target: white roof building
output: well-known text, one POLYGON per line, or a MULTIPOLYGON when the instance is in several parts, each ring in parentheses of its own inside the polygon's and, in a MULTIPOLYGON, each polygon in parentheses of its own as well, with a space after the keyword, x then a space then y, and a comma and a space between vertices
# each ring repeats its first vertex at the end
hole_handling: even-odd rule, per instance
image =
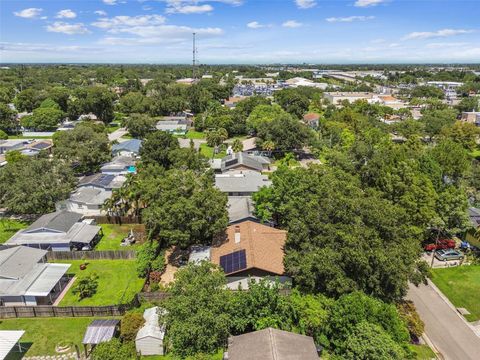
MULTIPOLYGON (((0 359, 5 359, 19 341, 22 336, 24 335, 25 331, 23 330, 2 330, 0 333, 0 359)), ((22 350, 19 344, 18 345, 20 351, 22 350)))
POLYGON ((138 331, 135 342, 137 352, 140 352, 142 356, 151 355, 164 355, 163 342, 165 334, 165 325, 160 326, 159 321, 159 315, 162 310, 158 307, 153 307, 145 310, 143 316, 145 320, 144 326, 138 331))

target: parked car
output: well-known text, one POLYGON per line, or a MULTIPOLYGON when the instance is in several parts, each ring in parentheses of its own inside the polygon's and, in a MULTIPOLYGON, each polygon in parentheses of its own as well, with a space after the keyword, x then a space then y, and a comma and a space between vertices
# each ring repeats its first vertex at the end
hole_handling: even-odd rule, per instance
POLYGON ((442 261, 453 260, 463 260, 465 255, 461 252, 457 250, 451 250, 447 249, 445 250, 439 250, 435 252, 435 256, 438 260, 442 261))
POLYGON ((425 245, 424 248, 425 251, 429 251, 445 249, 454 249, 456 245, 456 244, 455 240, 451 239, 439 239, 437 243, 430 243, 425 245))

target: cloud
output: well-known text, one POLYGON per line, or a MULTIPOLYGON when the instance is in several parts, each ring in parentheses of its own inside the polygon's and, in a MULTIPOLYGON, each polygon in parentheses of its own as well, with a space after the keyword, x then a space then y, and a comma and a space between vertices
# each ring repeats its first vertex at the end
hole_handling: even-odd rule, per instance
POLYGON ((56 18, 66 18, 71 19, 76 17, 77 15, 75 12, 69 9, 65 9, 58 12, 56 18))
POLYGON ((173 13, 188 14, 198 14, 205 13, 213 11, 213 7, 212 6, 208 4, 200 5, 186 5, 178 4, 180 5, 171 6, 166 9, 166 13, 173 14, 173 13))
POLYGON ((289 20, 282 23, 282 26, 288 28, 297 28, 303 26, 303 24, 294 20, 289 20))
POLYGON ((372 20, 376 18, 373 16, 350 16, 348 17, 334 17, 326 18, 326 21, 329 22, 346 22, 363 21, 372 20))
POLYGON ((316 6, 317 4, 315 0, 295 0, 295 2, 298 8, 303 9, 308 9, 316 6))
POLYGON ((427 48, 438 49, 436 48, 455 47, 466 47, 470 45, 469 43, 463 42, 440 42, 438 43, 430 43, 426 45, 427 48))
POLYGON ((247 23, 246 27, 253 29, 258 29, 268 27, 268 25, 262 24, 256 21, 254 21, 247 23))
POLYGON ((77 34, 85 34, 90 32, 85 26, 83 23, 80 23, 72 24, 58 21, 46 26, 47 31, 50 32, 62 33, 70 35, 77 34))
POLYGON ((441 30, 430 32, 413 32, 403 37, 402 40, 413 40, 434 38, 438 38, 447 37, 465 34, 474 32, 472 31, 474 30, 460 29, 441 29, 441 30))
POLYGON ((367 7, 376 6, 382 3, 384 3, 387 1, 385 0, 357 0, 354 4, 354 6, 359 7, 367 7))
POLYGON ((117 16, 110 18, 101 18, 91 24, 96 27, 109 30, 114 31, 118 30, 123 27, 129 27, 152 26, 157 25, 164 24, 166 20, 164 16, 154 14, 152 15, 124 16, 117 16))
POLYGON ((31 19, 39 17, 39 16, 43 10, 44 9, 38 8, 27 8, 18 12, 14 12, 14 15, 18 17, 27 18, 31 18, 31 19))
POLYGON ((97 15, 106 17, 107 16, 107 12, 102 10, 98 10, 93 12, 97 15))
POLYGON ((119 0, 102 0, 104 4, 109 5, 117 5, 118 3, 117 1, 119 0))

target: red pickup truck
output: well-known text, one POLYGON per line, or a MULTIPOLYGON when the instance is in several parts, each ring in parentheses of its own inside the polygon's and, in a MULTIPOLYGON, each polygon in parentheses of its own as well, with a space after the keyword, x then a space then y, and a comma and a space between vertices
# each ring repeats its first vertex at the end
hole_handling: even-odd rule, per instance
POLYGON ((456 247, 456 243, 455 240, 451 239, 439 239, 437 243, 430 243, 425 245, 424 248, 425 251, 430 251, 444 249, 452 249, 456 247))

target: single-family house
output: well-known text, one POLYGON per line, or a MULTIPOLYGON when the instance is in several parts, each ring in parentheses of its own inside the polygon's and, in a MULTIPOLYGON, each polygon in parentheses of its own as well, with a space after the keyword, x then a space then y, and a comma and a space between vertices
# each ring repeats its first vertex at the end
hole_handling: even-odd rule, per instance
POLYGON ((211 262, 222 267, 226 275, 228 288, 236 290, 240 286, 244 289, 248 289, 248 282, 249 278, 256 280, 265 279, 282 283, 290 283, 291 279, 286 275, 283 264, 284 252, 284 247, 287 235, 286 231, 277 229, 252 221, 247 220, 227 227, 225 235, 214 244, 211 249, 211 262))
POLYGON ((83 214, 63 210, 43 215, 27 228, 20 230, 11 237, 5 244, 8 245, 24 245, 41 249, 49 249, 55 251, 69 251, 73 249, 81 249, 86 246, 93 247, 98 238, 101 227, 82 222, 83 214))
POLYGON ((117 175, 111 174, 105 174, 100 173, 83 177, 79 182, 77 188, 70 196, 67 200, 61 201, 56 204, 56 210, 66 210, 79 213, 85 216, 98 216, 104 214, 103 205, 112 195, 112 190, 120 188, 126 180, 125 176, 121 174, 117 175))
POLYGON ((475 125, 480 127, 480 112, 470 111, 472 112, 462 112, 461 119, 460 118, 461 121, 470 123, 475 124, 475 125))
POLYGON ((136 158, 129 156, 115 156, 110 162, 103 164, 100 170, 102 174, 111 175, 125 175, 131 173, 136 173, 136 158))
POLYGON ((308 113, 303 116, 303 122, 308 126, 314 129, 316 129, 319 127, 320 115, 316 113, 308 113))
POLYGON ((228 155, 221 159, 212 159, 215 161, 211 161, 211 166, 214 171, 218 173, 224 173, 228 171, 236 170, 238 171, 249 170, 261 172, 269 169, 271 161, 267 157, 250 154, 243 152, 239 152, 228 155))
POLYGON ((158 130, 167 132, 176 135, 185 135, 188 129, 188 126, 187 121, 181 120, 175 120, 171 121, 167 120, 168 121, 159 121, 156 125, 156 129, 158 130))
POLYGON ((161 309, 158 307, 154 307, 144 310, 143 317, 145 322, 138 332, 135 341, 136 349, 142 356, 155 355, 164 355, 163 340, 165 336, 165 326, 159 324, 159 317, 161 309))
POLYGON ((250 196, 229 196, 228 199, 227 208, 229 220, 229 224, 234 224, 249 220, 250 221, 259 221, 254 215, 254 207, 252 199, 250 196))
POLYGON ((228 350, 224 354, 223 360, 319 360, 317 348, 312 337, 308 336, 271 328, 267 328, 262 330, 252 332, 236 336, 229 337, 228 342, 228 350))
POLYGON ((135 157, 139 155, 141 146, 142 144, 142 140, 136 139, 128 139, 130 140, 123 141, 119 143, 115 144, 112 145, 112 155, 115 156, 126 156, 135 157))
POLYGON ((480 208, 471 207, 468 209, 468 213, 470 221, 470 229, 467 231, 465 239, 472 245, 477 247, 480 248, 480 208))
POLYGON ((230 171, 230 172, 215 175, 215 186, 221 191, 227 193, 228 196, 250 196, 264 186, 270 186, 271 182, 266 175, 263 175, 256 171, 230 171))
POLYGON ((24 148, 28 143, 29 142, 24 139, 9 139, 5 140, 0 140, 0 154, 4 154, 9 151, 16 150, 20 150, 24 148))
POLYGON ((15 246, 9 247, 5 246, 0 249, 0 306, 7 306, 38 305, 45 305, 52 304, 57 297, 68 282, 65 274, 70 266, 70 264, 55 264, 46 262, 46 255, 47 251, 24 246, 15 246))

